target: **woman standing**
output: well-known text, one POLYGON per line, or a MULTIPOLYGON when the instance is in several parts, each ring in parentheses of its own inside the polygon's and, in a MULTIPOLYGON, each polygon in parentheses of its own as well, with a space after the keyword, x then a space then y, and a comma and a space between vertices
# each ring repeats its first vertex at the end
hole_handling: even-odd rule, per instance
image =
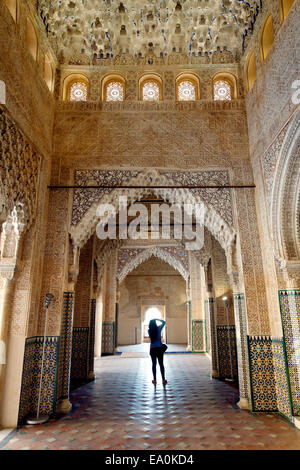
POLYGON ((167 383, 167 380, 165 378, 165 371, 163 362, 163 358, 165 350, 161 340, 161 332, 166 323, 164 320, 156 319, 152 319, 149 323, 149 327, 148 331, 151 342, 150 347, 150 354, 152 361, 152 366, 153 378, 152 382, 155 386, 157 384, 156 377, 156 365, 158 360, 160 368, 162 378, 164 387, 167 383), (156 322, 160 322, 159 326, 156 322))

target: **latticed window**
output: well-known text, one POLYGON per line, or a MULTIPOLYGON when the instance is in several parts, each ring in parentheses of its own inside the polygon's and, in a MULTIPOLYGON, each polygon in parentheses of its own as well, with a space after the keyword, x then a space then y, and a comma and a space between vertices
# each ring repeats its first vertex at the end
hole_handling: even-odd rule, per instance
POLYGON ((70 101, 86 101, 87 99, 87 86, 85 83, 81 82, 76 82, 72 84, 70 88, 70 95, 69 97, 70 101))
POLYGON ((214 100, 222 100, 222 101, 226 100, 230 100, 232 99, 231 94, 231 89, 230 85, 227 81, 223 80, 219 80, 214 83, 214 100))
POLYGON ((122 83, 115 81, 109 83, 106 88, 106 101, 123 101, 124 99, 124 88, 122 84, 122 83))
POLYGON ((180 82, 178 86, 178 100, 181 101, 192 101, 196 100, 196 92, 195 85, 190 81, 185 80, 185 81, 180 82))
POLYGON ((142 97, 143 101, 155 101, 159 100, 160 90, 159 91, 159 86, 156 82, 152 81, 151 81, 144 83, 142 90, 142 97))

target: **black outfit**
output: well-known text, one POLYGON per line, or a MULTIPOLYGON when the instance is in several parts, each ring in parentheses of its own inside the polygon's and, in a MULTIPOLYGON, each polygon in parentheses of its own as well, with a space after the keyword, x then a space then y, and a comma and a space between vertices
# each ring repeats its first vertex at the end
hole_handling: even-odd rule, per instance
POLYGON ((157 360, 158 360, 163 382, 165 379, 165 371, 163 361, 164 350, 162 346, 161 336, 161 332, 166 323, 164 320, 158 320, 162 323, 158 326, 157 337, 155 338, 151 338, 150 353, 150 354, 152 361, 152 369, 154 381, 156 381, 156 368, 157 360))
POLYGON ((163 361, 164 350, 160 347, 154 347, 150 348, 150 354, 152 361, 152 367, 153 377, 156 382, 156 370, 157 358, 159 363, 162 379, 163 380, 165 380, 165 371, 163 361))

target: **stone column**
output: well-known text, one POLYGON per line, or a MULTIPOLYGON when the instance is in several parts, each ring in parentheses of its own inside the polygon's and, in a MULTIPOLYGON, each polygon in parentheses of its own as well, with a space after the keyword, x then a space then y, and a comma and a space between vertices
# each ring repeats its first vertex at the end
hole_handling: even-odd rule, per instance
POLYGON ((207 300, 208 310, 210 322, 211 345, 212 372, 212 378, 219 378, 218 365, 218 354, 217 341, 216 318, 216 300, 214 297, 210 296, 207 300))
POLYGON ((236 338, 238 370, 239 386, 239 393, 240 397, 237 405, 242 409, 251 410, 251 395, 250 386, 249 363, 247 340, 247 327, 245 307, 245 299, 243 293, 234 293, 234 312, 235 316, 236 338))
POLYGON ((191 290, 188 286, 186 291, 187 295, 187 330, 188 334, 187 336, 188 342, 186 350, 189 351, 193 350, 192 349, 192 330, 191 332, 192 326, 192 305, 191 294, 191 290))
POLYGON ((94 367, 95 345, 95 336, 96 314, 96 299, 91 299, 90 302, 90 313, 89 334, 89 338, 88 359, 88 379, 90 380, 95 380, 94 367))
MULTIPOLYGON (((8 327, 9 317, 12 309, 13 295, 15 286, 15 282, 13 278, 14 271, 2 271, 0 275, 4 284, 2 292, 2 302, 0 308, 0 316, 1 320, 0 331, 1 355, 0 360, 0 387, 1 409, 1 421, 2 426, 13 427, 17 424, 18 414, 19 393, 16 393, 17 389, 13 390, 15 380, 14 380, 12 376, 10 378, 8 363, 12 364, 10 359, 13 352, 8 346, 8 327), (9 407, 4 405, 8 404, 10 400, 14 402, 13 405, 11 402, 9 407)), ((23 360, 23 352, 21 357, 23 360)))
POLYGON ((119 288, 117 289, 116 298, 115 317, 115 351, 118 351, 118 332, 119 314, 119 308, 120 296, 120 292, 119 288))
POLYGON ((113 354, 115 350, 115 330, 116 308, 116 279, 117 257, 117 250, 114 250, 109 261, 108 262, 106 268, 106 282, 105 305, 105 310, 103 326, 102 347, 102 352, 105 354, 113 354))

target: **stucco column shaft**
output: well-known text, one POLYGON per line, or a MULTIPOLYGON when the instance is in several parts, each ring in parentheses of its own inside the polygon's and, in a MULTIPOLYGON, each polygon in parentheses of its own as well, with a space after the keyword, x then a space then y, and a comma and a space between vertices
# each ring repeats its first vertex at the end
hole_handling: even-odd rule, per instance
POLYGON ((0 382, 1 412, 0 422, 2 427, 15 427, 18 421, 18 417, 19 403, 21 384, 18 379, 21 379, 21 373, 17 375, 16 369, 22 371, 24 350, 24 337, 12 335, 8 338, 8 327, 9 319, 12 309, 13 296, 15 287, 15 280, 6 278, 3 293, 1 308, 1 333, 2 359, 3 364, 0 365, 0 382))
POLYGON ((213 378, 217 378, 219 377, 218 366, 218 354, 217 341, 216 318, 216 299, 212 297, 208 297, 208 308, 210 324, 211 346, 212 369, 212 376, 213 378))

